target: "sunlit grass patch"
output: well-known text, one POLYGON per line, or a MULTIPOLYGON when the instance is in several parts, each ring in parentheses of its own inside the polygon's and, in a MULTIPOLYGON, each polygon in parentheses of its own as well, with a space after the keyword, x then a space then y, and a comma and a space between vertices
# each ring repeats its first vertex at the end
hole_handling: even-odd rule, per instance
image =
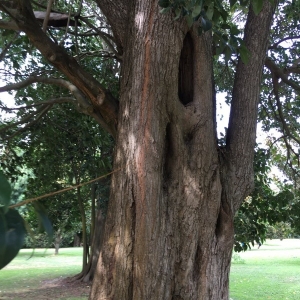
POLYGON ((230 297, 234 300, 264 300, 268 299, 277 300, 296 300, 300 299, 300 240, 270 240, 259 249, 255 248, 249 251, 243 253, 239 253, 240 257, 244 260, 244 264, 238 264, 233 261, 231 269, 230 282, 230 297))

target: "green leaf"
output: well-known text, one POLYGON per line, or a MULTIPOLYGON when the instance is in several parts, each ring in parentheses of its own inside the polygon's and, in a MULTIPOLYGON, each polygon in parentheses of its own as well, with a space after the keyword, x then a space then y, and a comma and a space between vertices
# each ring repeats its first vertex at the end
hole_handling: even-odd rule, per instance
POLYGON ((253 0, 252 3, 252 7, 255 14, 258 15, 259 13, 262 9, 263 5, 263 0, 253 0))
POLYGON ((18 211, 11 209, 10 208, 6 214, 3 209, 0 209, 0 269, 4 268, 4 267, 14 259, 23 245, 26 232, 23 219, 20 215, 18 211))
POLYGON ((250 52, 249 51, 246 47, 247 46, 242 45, 239 49, 239 54, 240 52, 241 59, 244 64, 248 64, 250 56, 250 52))
POLYGON ((170 6, 170 1, 168 0, 159 0, 158 2, 159 6, 164 7, 162 8, 166 8, 170 6))
POLYGON ((249 1, 250 0, 241 0, 239 1, 241 6, 247 6, 249 1))
POLYGON ((193 18, 197 17, 200 13, 202 9, 202 5, 198 5, 196 6, 195 6, 192 12, 192 18, 193 18))
POLYGON ((233 7, 237 1, 238 0, 232 0, 228 1, 230 2, 230 7, 233 7))
POLYGON ((180 18, 181 14, 181 8, 180 10, 179 8, 175 10, 175 19, 173 20, 178 20, 180 18))
POLYGON ((212 23, 208 20, 202 17, 201 20, 201 27, 203 28, 204 32, 210 30, 212 27, 212 23))
POLYGON ((168 7, 161 9, 160 13, 165 14, 171 10, 171 7, 168 7))
POLYGON ((185 17, 187 21, 189 27, 191 27, 193 24, 194 20, 192 16, 190 15, 186 15, 185 17))
POLYGON ((42 231, 44 230, 47 234, 49 239, 49 243, 53 238, 53 229, 52 224, 49 218, 46 210, 43 205, 39 202, 34 202, 33 205, 39 221, 40 226, 40 230, 42 231))
POLYGON ((225 52, 224 50, 225 59, 226 65, 231 57, 232 53, 231 47, 230 49, 229 45, 226 45, 225 50, 224 48, 225 52))
POLYGON ((11 187, 9 183, 1 170, 0 173, 0 208, 3 207, 5 212, 8 210, 8 207, 10 203, 11 191, 11 187))
POLYGON ((206 13, 207 19, 212 20, 214 13, 214 2, 210 2, 210 3, 207 9, 206 13))

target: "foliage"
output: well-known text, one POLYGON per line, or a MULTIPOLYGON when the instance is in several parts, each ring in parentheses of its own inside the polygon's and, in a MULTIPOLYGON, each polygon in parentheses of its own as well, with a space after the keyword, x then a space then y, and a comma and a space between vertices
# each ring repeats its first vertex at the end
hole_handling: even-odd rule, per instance
MULTIPOLYGON (((231 0, 228 2, 217 0, 212 1, 208 0, 159 0, 159 5, 163 8, 160 12, 166 13, 172 10, 175 14, 175 20, 178 20, 181 16, 185 18, 189 27, 191 27, 195 23, 198 28, 198 33, 200 34, 212 29, 213 33, 213 38, 215 47, 215 51, 217 55, 223 54, 227 64, 232 55, 239 55, 244 63, 248 63, 250 54, 242 38, 242 30, 238 28, 234 19, 240 13, 242 13, 249 4, 249 0, 231 0)), ((263 0, 252 0, 252 8, 257 15, 261 10, 263 6, 263 0)))
POLYGON ((241 255, 235 252, 233 252, 232 259, 232 263, 237 264, 244 264, 245 262, 245 260, 240 256, 241 255))
POLYGON ((270 226, 279 226, 278 224, 285 222, 293 222, 299 219, 298 201, 294 196, 289 186, 285 185, 282 188, 279 192, 275 192, 271 186, 273 182, 269 177, 270 165, 269 152, 263 149, 258 149, 256 152, 254 170, 255 168, 255 179, 254 177, 255 186, 254 191, 251 196, 247 197, 241 206, 235 218, 235 251, 247 250, 256 243, 260 242, 264 242, 267 237, 271 237, 268 234, 270 226))
MULTIPOLYGON (((10 120, 2 123, 2 145, 1 166, 11 181, 20 183, 20 178, 27 172, 27 177, 23 183, 23 197, 30 198, 72 185, 98 176, 107 173, 111 167, 111 154, 112 140, 89 116, 83 115, 81 106, 69 98, 70 93, 65 87, 40 83, 36 85, 28 85, 18 90, 14 98, 18 109, 9 109, 3 104, 2 109, 13 116, 10 120), (53 103, 47 109, 43 104, 48 101, 53 103), (68 100, 60 102, 56 99, 68 100)), ((68 32, 61 28, 49 28, 55 35, 58 42, 72 55, 98 80, 116 96, 118 92, 118 82, 115 77, 118 70, 118 64, 115 60, 107 59, 110 55, 109 47, 94 33, 86 32, 86 26, 78 26, 74 31, 72 27, 68 32)), ((7 40, 13 41, 9 49, 15 54, 11 56, 3 56, 3 72, 7 75, 2 78, 8 81, 20 82, 31 76, 45 76, 55 78, 62 76, 52 66, 48 64, 38 51, 30 45, 28 38, 25 34, 15 35, 11 30, 4 30, 5 39, 1 41, 4 49, 7 40), (8 70, 5 66, 13 66, 14 72, 8 70)), ((80 231, 80 214, 74 192, 69 192, 62 195, 58 195, 48 200, 43 202, 55 231, 60 230, 65 237, 80 231)), ((94 13, 95 3, 90 3, 81 7, 80 2, 75 2, 73 7, 62 1, 56 1, 53 8, 58 11, 71 11, 78 14, 80 19, 83 15, 94 13)), ((35 208, 29 204, 26 208, 22 208, 22 213, 30 225, 34 228, 38 225, 35 215, 35 208)), ((87 211, 91 210, 90 193, 89 187, 82 187, 81 192, 87 211)), ((104 23, 104 17, 98 15, 93 19, 81 19, 82 25, 88 22, 91 27, 104 23)), ((101 181, 98 185, 98 198, 104 185, 106 190, 109 183, 101 181)), ((101 201, 107 203, 107 194, 101 201)), ((39 233, 32 231, 32 238, 39 233)), ((88 227, 92 219, 87 218, 88 227)))
POLYGON ((267 239, 279 239, 281 240, 289 238, 295 238, 297 237, 293 229, 292 229, 290 224, 286 222, 279 222, 272 226, 271 225, 267 225, 267 229, 266 236, 267 239))
POLYGON ((1 171, 0 172, 0 231, 0 270, 4 267, 17 255, 23 244, 26 231, 25 227, 24 222, 18 211, 9 208, 10 203, 11 189, 10 185, 6 179, 1 171))

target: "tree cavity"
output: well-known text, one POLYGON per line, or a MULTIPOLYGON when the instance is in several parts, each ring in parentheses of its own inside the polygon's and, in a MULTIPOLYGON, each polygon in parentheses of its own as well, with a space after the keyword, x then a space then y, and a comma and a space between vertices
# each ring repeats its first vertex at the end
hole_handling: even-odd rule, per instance
POLYGON ((180 57, 179 67, 178 82, 178 94, 180 102, 184 105, 186 105, 193 101, 194 87, 193 72, 194 74, 193 67, 194 69, 193 63, 194 53, 193 40, 191 34, 188 32, 184 39, 180 57))

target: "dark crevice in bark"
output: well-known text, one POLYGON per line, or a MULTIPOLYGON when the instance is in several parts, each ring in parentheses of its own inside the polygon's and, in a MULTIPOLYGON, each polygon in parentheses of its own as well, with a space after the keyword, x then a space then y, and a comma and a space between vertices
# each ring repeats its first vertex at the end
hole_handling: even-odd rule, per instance
POLYGON ((170 179, 170 176, 172 172, 171 168, 173 152, 172 139, 171 125, 169 122, 166 127, 165 146, 165 150, 163 172, 163 178, 164 186, 167 190, 168 183, 170 179))
POLYGON ((192 35, 188 32, 183 42, 183 46, 181 52, 180 60, 179 64, 178 85, 178 94, 180 101, 183 105, 186 105, 193 101, 194 91, 194 79, 193 81, 194 73, 193 67, 194 65, 194 49, 192 35))
MULTIPOLYGON (((131 231, 132 237, 132 241, 135 241, 135 231, 137 230, 136 226, 136 203, 134 186, 131 186, 131 192, 132 202, 131 206, 132 216, 132 233, 131 231)), ((131 275, 132 277, 129 284, 128 291, 128 299, 133 299, 134 285, 134 265, 135 247, 133 244, 132 249, 132 267, 131 265, 132 271, 131 275)))
POLYGON ((197 283, 201 280, 200 279, 201 273, 200 275, 201 263, 200 265, 201 258, 203 255, 200 246, 198 242, 197 248, 195 254, 193 270, 193 279, 195 283, 197 283))

